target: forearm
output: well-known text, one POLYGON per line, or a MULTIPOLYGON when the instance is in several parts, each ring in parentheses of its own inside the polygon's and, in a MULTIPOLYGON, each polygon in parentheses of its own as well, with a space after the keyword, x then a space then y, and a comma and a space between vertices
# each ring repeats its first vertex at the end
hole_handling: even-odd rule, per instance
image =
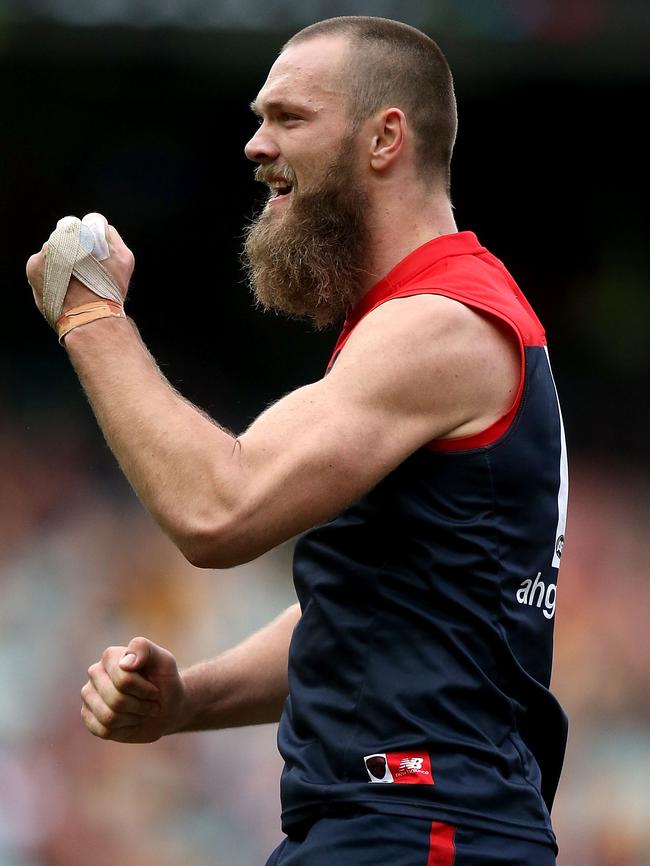
POLYGON ((300 609, 296 603, 272 622, 232 649, 210 660, 200 663, 181 672, 185 688, 185 697, 180 719, 171 733, 245 726, 278 721, 288 692, 288 648, 294 628, 300 617, 300 609))
POLYGON ((140 499, 188 558, 193 559, 192 548, 208 536, 218 543, 219 526, 226 525, 233 508, 238 484, 238 456, 235 439, 179 395, 164 378, 130 322, 124 319, 106 319, 74 330, 66 337, 65 346, 109 445, 140 499))

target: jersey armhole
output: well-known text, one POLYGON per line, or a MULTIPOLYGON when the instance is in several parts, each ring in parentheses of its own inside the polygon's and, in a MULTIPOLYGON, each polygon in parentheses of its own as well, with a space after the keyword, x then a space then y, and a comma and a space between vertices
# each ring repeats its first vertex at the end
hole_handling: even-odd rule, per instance
POLYGON ((434 439, 422 447, 433 452, 450 452, 471 450, 492 445, 509 430, 517 414, 523 394, 525 378, 525 349, 522 334, 514 321, 499 311, 479 301, 447 291, 433 289, 417 289, 393 295, 387 300, 423 294, 437 294, 449 298, 488 315, 507 327, 516 337, 520 355, 520 372, 518 388, 513 402, 507 411, 493 423, 482 431, 464 436, 434 439))

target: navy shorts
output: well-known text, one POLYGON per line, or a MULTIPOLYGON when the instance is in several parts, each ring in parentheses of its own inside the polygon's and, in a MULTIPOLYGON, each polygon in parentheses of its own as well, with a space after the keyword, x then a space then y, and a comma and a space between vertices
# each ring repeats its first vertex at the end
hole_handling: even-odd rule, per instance
POLYGON ((272 854, 265 866, 494 866, 556 866, 556 848, 551 842, 543 844, 438 822, 376 813, 358 813, 344 817, 326 817, 316 821, 300 836, 286 838, 272 854))

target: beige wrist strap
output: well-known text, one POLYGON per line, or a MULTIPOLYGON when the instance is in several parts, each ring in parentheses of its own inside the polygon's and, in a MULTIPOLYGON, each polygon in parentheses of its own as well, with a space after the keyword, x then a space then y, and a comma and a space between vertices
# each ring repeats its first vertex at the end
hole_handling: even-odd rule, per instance
POLYGON ((73 329, 99 319, 113 317, 126 318, 122 305, 109 300, 100 301, 87 303, 68 310, 56 321, 55 326, 60 343, 63 343, 64 337, 73 329))
MULTIPOLYGON (((45 262, 43 294, 43 312, 50 325, 56 329, 62 314, 65 297, 71 277, 75 276, 95 294, 122 308, 123 299, 120 290, 98 259, 108 257, 108 247, 103 231, 105 223, 99 215, 89 214, 82 221, 73 216, 61 218, 49 239, 45 262)), ((104 315, 117 315, 113 312, 104 315)))

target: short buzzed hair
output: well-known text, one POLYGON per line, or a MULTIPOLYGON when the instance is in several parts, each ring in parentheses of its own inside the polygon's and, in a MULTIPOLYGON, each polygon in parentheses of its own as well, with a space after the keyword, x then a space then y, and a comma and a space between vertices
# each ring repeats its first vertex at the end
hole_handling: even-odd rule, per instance
POLYGON ((403 111, 415 135, 415 147, 421 173, 425 178, 440 180, 449 191, 450 165, 457 127, 456 103, 451 72, 443 53, 432 39, 417 29, 403 23, 379 17, 345 16, 328 19, 308 26, 292 37, 282 48, 320 36, 341 35, 349 37, 351 45, 350 56, 343 71, 349 87, 351 121, 355 129, 380 109, 394 105, 403 111))

